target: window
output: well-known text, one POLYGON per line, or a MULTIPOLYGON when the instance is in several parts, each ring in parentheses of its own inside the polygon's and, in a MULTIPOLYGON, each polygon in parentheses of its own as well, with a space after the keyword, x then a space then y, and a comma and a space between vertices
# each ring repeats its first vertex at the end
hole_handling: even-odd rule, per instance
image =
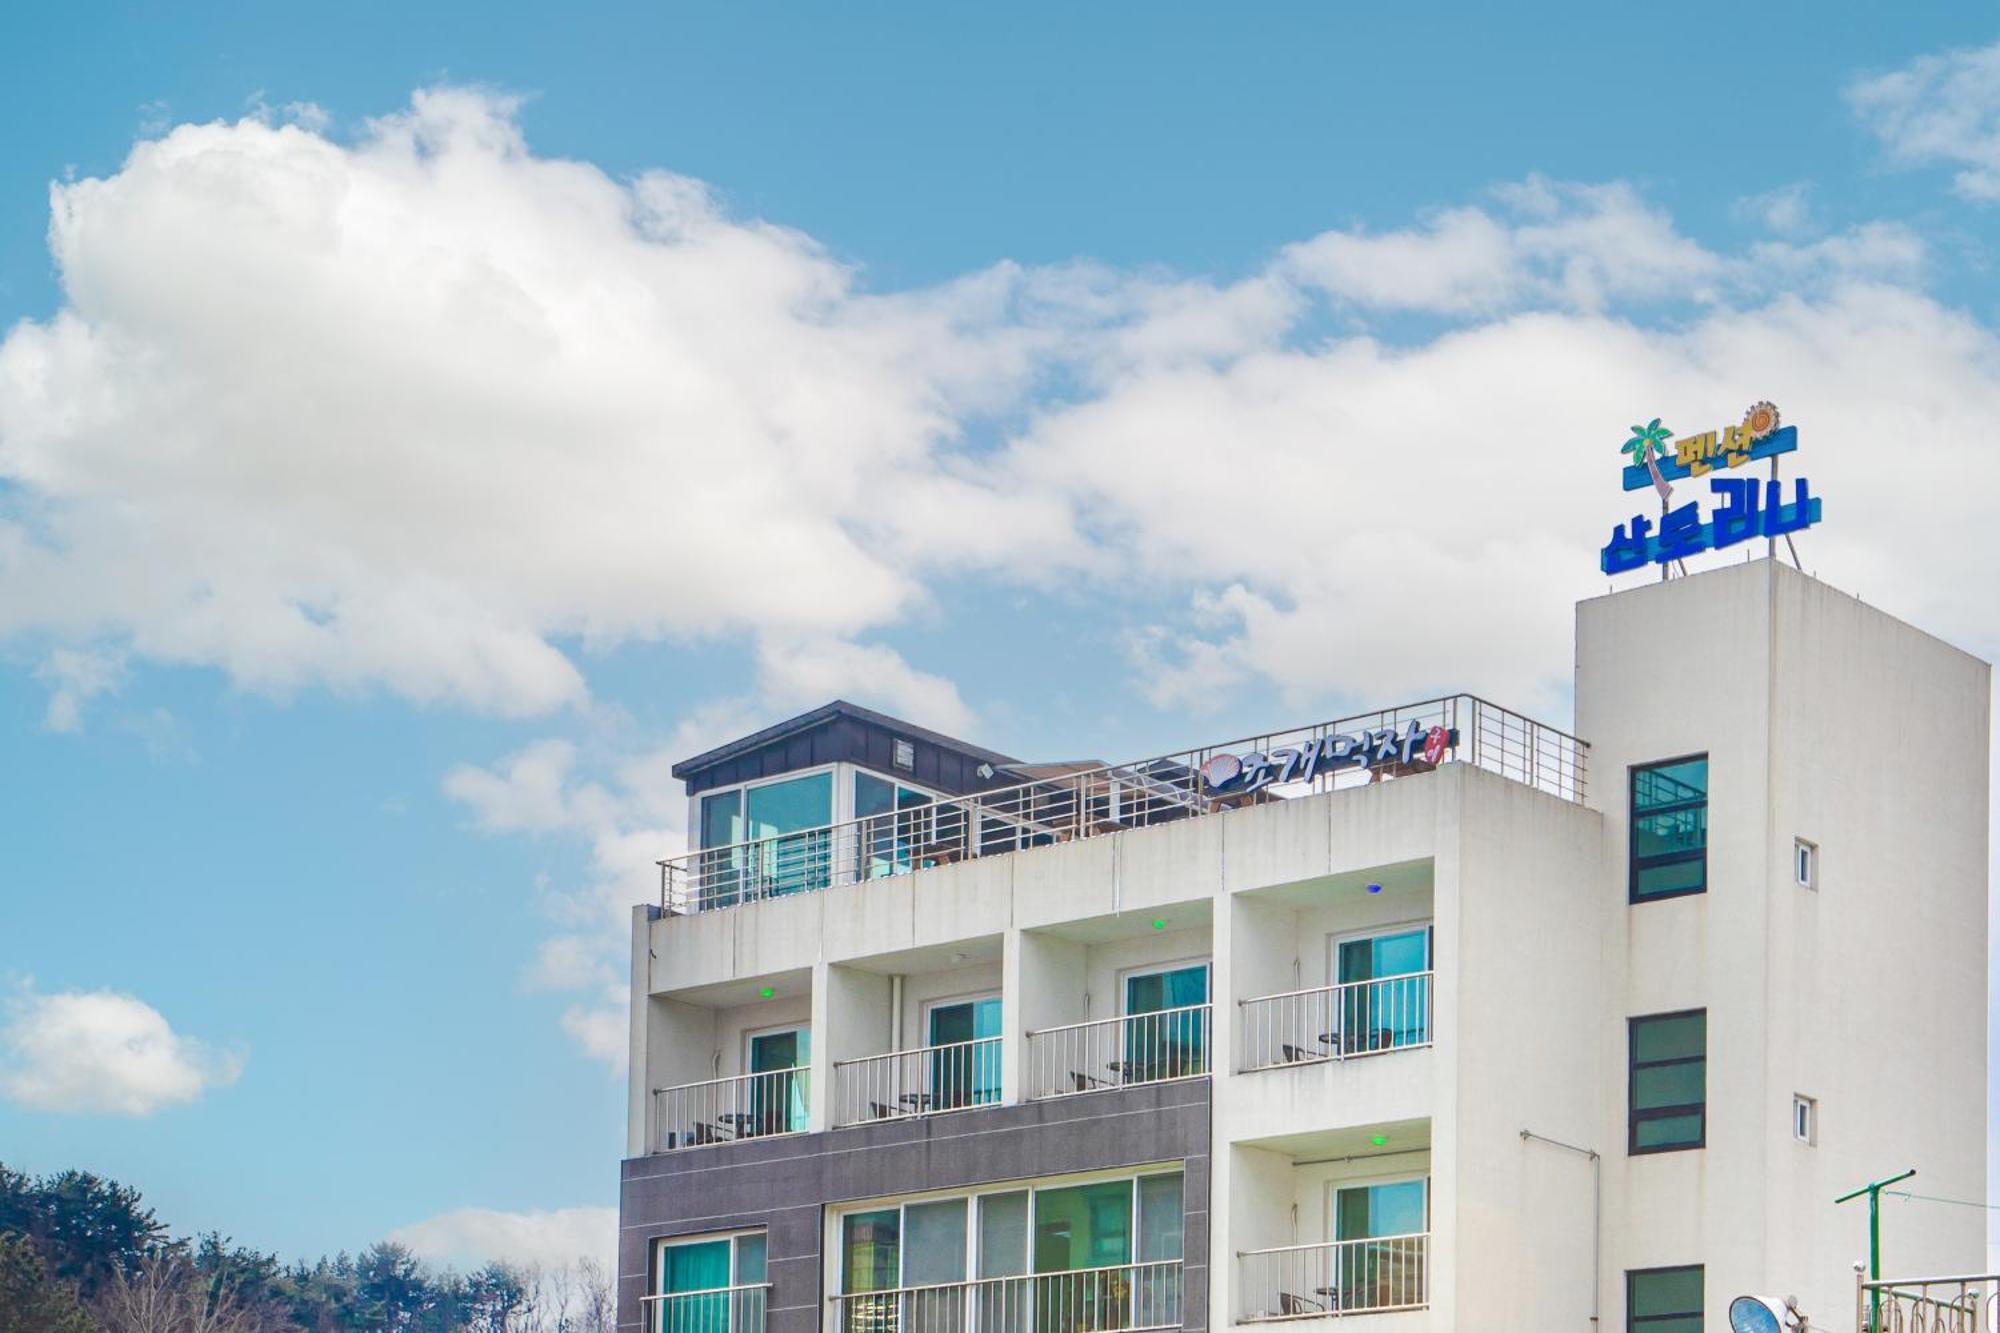
POLYGON ((731 1329, 762 1330, 767 1284, 766 1234, 759 1231, 726 1236, 659 1241, 656 1253, 654 1293, 659 1298, 651 1327, 662 1330, 700 1330, 704 1333, 730 1333, 731 1329))
POLYGON ((1816 1144, 1817 1099, 1795 1094, 1793 1101, 1793 1131, 1796 1141, 1810 1145, 1816 1144))
POLYGON ((1794 863, 1795 882, 1801 887, 1808 889, 1817 889, 1818 848, 1815 844, 1799 837, 1795 840, 1794 863))
POLYGON ((1638 1154, 1703 1147, 1705 1140, 1705 1010, 1701 1010, 1629 1019, 1629 1153, 1638 1154))
POLYGON ((1708 759, 1703 755, 1634 768, 1631 773, 1631 824, 1629 901, 1639 902, 1706 891, 1706 820, 1708 797, 1708 759))
POLYGON ((1690 1266, 1628 1271, 1626 1275, 1627 1333, 1703 1333, 1703 1266, 1690 1266))
POLYGON ((1206 962, 1158 970, 1127 973, 1124 979, 1124 1014, 1132 1020, 1124 1024, 1124 1059, 1114 1063, 1114 1069, 1125 1082, 1146 1082, 1199 1075, 1207 1071, 1204 1039, 1207 995, 1208 969, 1206 962))

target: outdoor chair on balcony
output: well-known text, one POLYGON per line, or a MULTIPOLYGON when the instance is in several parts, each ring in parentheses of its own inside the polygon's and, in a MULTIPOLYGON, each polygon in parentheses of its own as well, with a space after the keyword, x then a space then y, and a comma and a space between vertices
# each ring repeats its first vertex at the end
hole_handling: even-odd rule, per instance
POLYGON ((1326 1312, 1326 1307, 1311 1298, 1287 1292, 1279 1292, 1280 1314, 1288 1317, 1314 1314, 1326 1312))
POLYGON ((869 1104, 873 1115, 877 1120, 893 1118, 899 1115, 898 1109, 877 1101, 871 1101, 869 1104))

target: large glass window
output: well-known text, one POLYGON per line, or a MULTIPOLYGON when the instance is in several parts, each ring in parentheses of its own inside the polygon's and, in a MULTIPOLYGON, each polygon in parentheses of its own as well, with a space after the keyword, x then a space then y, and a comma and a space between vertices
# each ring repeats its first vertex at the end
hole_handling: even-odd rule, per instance
POLYGON ((1705 1140, 1705 1010, 1629 1019, 1629 1152, 1635 1154, 1703 1147, 1705 1140))
POLYGON ((1704 1312, 1703 1295, 1704 1269, 1700 1265, 1628 1271, 1626 1275, 1627 1333, 1702 1333, 1704 1312))
POLYGON ((1131 1260, 1133 1183, 1129 1179, 1036 1191, 1034 1268, 1037 1273, 1057 1272, 1125 1264, 1131 1260))
POLYGON ((1423 1303, 1425 1290, 1425 1253, 1420 1243, 1407 1239, 1428 1232, 1428 1181, 1423 1178, 1335 1187, 1332 1196, 1333 1237, 1337 1242, 1330 1266, 1330 1283, 1318 1291, 1335 1311, 1360 1311, 1403 1308, 1423 1303))
POLYGON ((1197 1075, 1206 1072, 1203 1011, 1195 1007, 1207 1003, 1208 965, 1195 964, 1163 970, 1128 974, 1125 980, 1124 1058, 1113 1066, 1125 1082, 1146 1082, 1197 1075))
POLYGON ((995 1039, 1001 1035, 1001 1000, 997 997, 983 997, 971 1000, 934 1004, 928 1012, 928 1045, 949 1048, 932 1053, 929 1090, 934 1108, 953 1109, 997 1102, 1000 1094, 1000 1049, 995 1039))
POLYGON ((896 874, 964 850, 942 844, 963 842, 963 831, 949 819, 940 819, 940 811, 957 811, 956 806, 937 806, 931 794, 864 772, 855 773, 854 816, 861 821, 856 841, 860 857, 859 877, 872 878, 896 874))
POLYGON ((761 894, 780 895, 826 887, 831 879, 827 826, 832 822, 832 773, 821 772, 744 789, 746 836, 753 841, 752 860, 761 894))
POLYGON ((1631 824, 1629 898, 1633 903, 1706 891, 1706 819, 1708 799, 1708 761, 1705 754, 1631 769, 1631 824))
POLYGON ((1336 1188, 1334 1202, 1334 1231, 1336 1240, 1356 1240, 1421 1234, 1427 1230, 1427 1181, 1418 1179, 1336 1188))

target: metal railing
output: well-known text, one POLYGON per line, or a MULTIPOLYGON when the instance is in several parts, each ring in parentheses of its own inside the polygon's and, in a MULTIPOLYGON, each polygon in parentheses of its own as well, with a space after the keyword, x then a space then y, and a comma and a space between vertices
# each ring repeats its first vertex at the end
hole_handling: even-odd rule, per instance
POLYGON ((1240 1001, 1242 1048, 1238 1069, 1245 1071, 1337 1060, 1431 1045, 1432 1037, 1431 1001, 1433 972, 1415 973, 1295 991, 1240 1001))
POLYGON ((1131 1333, 1138 1330, 1177 1328, 1182 1324, 1182 1260, 1166 1260, 1039 1274, 991 1278, 832 1296, 836 1333, 1131 1333))
POLYGON ((751 1138, 805 1132, 809 1099, 809 1068, 799 1067, 722 1078, 653 1090, 653 1151, 662 1152, 751 1138))
POLYGON ((1244 1323, 1377 1313, 1424 1308, 1428 1303, 1428 1232, 1405 1235, 1273 1248, 1240 1252, 1244 1323))
POLYGON ((1862 1333, 2000 1333, 2000 1275, 1989 1274, 1872 1281, 1858 1277, 1854 1327, 1862 1333))
POLYGON ((707 1290, 642 1296, 641 1301, 647 1333, 764 1333, 770 1283, 756 1283, 707 1290))
POLYGON ((1047 1028, 1027 1033, 1028 1098, 1039 1099, 1124 1086, 1206 1076, 1210 1072, 1211 1006, 1202 1004, 1047 1028))
POLYGON ((998 1103, 1001 1093, 1001 1037, 990 1037, 955 1043, 941 1044, 834 1062, 834 1101, 832 1123, 842 1125, 959 1110, 998 1103))
POLYGON ((1410 775, 1450 762, 1468 763, 1579 804, 1585 797, 1587 745, 1574 737, 1471 695, 1456 695, 1123 764, 1100 766, 807 830, 696 851, 661 861, 661 910, 683 915, 844 885, 974 858, 1089 837, 1410 775), (1435 759, 1418 744, 1436 734, 1435 759))

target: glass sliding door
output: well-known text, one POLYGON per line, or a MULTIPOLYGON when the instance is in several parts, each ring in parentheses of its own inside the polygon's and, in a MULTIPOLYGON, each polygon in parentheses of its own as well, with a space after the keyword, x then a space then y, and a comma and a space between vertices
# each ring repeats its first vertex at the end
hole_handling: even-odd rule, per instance
POLYGON ((747 1070, 753 1076, 750 1082, 750 1107, 739 1132, 743 1137, 804 1131, 807 1123, 806 1087, 800 1073, 810 1061, 810 1035, 804 1028, 750 1035, 747 1044, 747 1070))
POLYGON ((905 1206, 903 1224, 901 1286, 906 1289, 902 1302, 906 1326, 915 1333, 958 1333, 966 1327, 966 1267, 968 1247, 968 1200, 958 1198, 905 1206))
POLYGON ((1419 926, 1371 936, 1340 941, 1336 950, 1336 979, 1342 986, 1339 1019, 1343 1049, 1349 1053, 1379 1050, 1422 1044, 1429 1040, 1429 984, 1422 974, 1432 969, 1432 934, 1430 926, 1419 926))
POLYGON ((927 1045, 948 1048, 933 1051, 928 1078, 932 1108, 955 1109, 998 1102, 1000 1093, 1000 1052, 997 1042, 985 1040, 1001 1036, 1001 1003, 999 997, 983 997, 974 1000, 936 1004, 929 1009, 927 1045))
POLYGON ((1419 1304, 1424 1300, 1424 1264, 1427 1257, 1420 1241, 1393 1239, 1419 1236, 1428 1231, 1428 1188, 1426 1179, 1409 1180, 1335 1188, 1333 1203, 1334 1237, 1345 1244, 1337 1245, 1333 1288, 1328 1292, 1345 1311, 1393 1308, 1419 1304))
POLYGON ((1207 1003, 1208 965, 1196 964, 1154 972, 1128 974, 1125 983, 1124 1059, 1117 1070, 1125 1082, 1146 1082, 1197 1075, 1206 1072, 1203 1012, 1188 1007, 1207 1003))

